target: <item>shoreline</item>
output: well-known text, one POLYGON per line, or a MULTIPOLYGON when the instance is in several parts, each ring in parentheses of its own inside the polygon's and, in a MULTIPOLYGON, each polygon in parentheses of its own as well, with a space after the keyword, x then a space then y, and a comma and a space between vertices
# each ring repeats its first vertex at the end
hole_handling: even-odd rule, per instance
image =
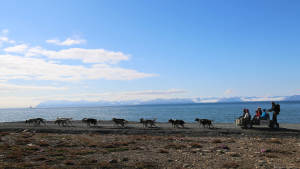
POLYGON ((86 133, 105 134, 128 135, 176 135, 196 137, 207 136, 216 137, 220 136, 233 137, 253 136, 266 137, 295 137, 300 138, 300 124, 280 124, 280 129, 271 129, 266 126, 256 126, 252 129, 248 129, 248 130, 237 127, 232 123, 215 123, 213 128, 204 128, 197 123, 186 123, 185 128, 173 128, 170 123, 163 122, 156 122, 157 127, 151 128, 145 128, 141 123, 135 122, 130 121, 125 128, 117 126, 116 127, 112 121, 102 121, 96 126, 88 127, 79 120, 72 121, 72 125, 67 127, 60 127, 53 122, 55 121, 47 121, 46 126, 42 125, 38 126, 29 125, 24 122, 0 122, 0 132, 16 132, 29 131, 39 133, 49 133, 72 134, 82 134, 86 133))

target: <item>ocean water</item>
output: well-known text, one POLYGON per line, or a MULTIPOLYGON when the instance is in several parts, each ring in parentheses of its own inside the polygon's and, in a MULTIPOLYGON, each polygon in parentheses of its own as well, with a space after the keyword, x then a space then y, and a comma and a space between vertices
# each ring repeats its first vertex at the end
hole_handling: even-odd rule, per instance
MULTIPOLYGON (((248 108, 252 116, 255 114, 255 111, 259 106, 267 109, 271 108, 271 102, 249 102, 247 103, 212 103, 190 104, 181 104, 159 105, 148 105, 126 106, 116 106, 94 107, 85 107, 63 108, 37 108, 29 109, 31 108, 17 109, 0 109, 0 122, 23 121, 30 118, 42 117, 48 120, 53 120, 59 117, 69 117, 78 120, 86 117, 95 118, 101 120, 111 120, 113 117, 118 118, 123 118, 132 121, 137 121, 141 118, 157 118, 157 121, 164 122, 171 118, 180 119, 193 123, 195 118, 204 118, 211 119, 217 122, 229 123, 234 122, 235 118, 239 117, 242 113, 243 108, 248 108)), ((278 121, 282 123, 300 123, 300 102, 279 102, 281 106, 281 111, 278 117, 278 121)))

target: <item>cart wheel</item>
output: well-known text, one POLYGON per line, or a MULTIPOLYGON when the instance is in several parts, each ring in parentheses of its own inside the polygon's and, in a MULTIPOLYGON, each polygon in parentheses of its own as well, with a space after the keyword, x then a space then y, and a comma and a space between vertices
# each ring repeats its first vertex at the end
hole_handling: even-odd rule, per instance
POLYGON ((269 126, 270 128, 274 128, 274 125, 272 120, 270 120, 269 126))
POLYGON ((247 129, 251 129, 252 128, 252 124, 250 123, 249 122, 246 126, 247 129))

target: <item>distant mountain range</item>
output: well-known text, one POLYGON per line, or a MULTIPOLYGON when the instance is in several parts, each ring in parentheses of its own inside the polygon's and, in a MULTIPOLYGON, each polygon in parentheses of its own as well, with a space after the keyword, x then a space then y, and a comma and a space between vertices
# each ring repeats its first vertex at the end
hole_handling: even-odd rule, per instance
POLYGON ((294 95, 292 96, 287 97, 286 96, 285 101, 299 101, 300 99, 300 95, 294 95))
POLYGON ((181 99, 177 98, 173 99, 157 99, 145 101, 136 100, 122 101, 87 101, 83 100, 79 101, 73 101, 59 100, 47 101, 43 102, 36 106, 36 108, 40 108, 61 107, 87 107, 108 106, 130 105, 141 105, 162 104, 180 104, 201 103, 211 103, 232 102, 243 102, 264 101, 300 101, 300 95, 294 95, 292 96, 284 96, 262 97, 228 97, 220 98, 216 97, 204 98, 187 98, 181 99))

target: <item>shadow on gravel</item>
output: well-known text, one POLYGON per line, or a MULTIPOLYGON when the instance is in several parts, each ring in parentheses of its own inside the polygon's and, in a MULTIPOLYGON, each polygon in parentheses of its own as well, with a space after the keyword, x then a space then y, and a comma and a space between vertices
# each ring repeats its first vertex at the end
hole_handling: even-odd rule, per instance
POLYGON ((213 128, 207 128, 210 130, 219 130, 223 128, 215 127, 213 128))
POLYGON ((105 127, 102 126, 92 126, 88 127, 84 126, 87 128, 97 129, 101 129, 105 127))
POLYGON ((299 132, 300 134, 300 130, 294 129, 282 128, 276 129, 268 128, 258 127, 254 127, 251 129, 248 130, 264 131, 280 132, 299 132))
POLYGON ((153 127, 151 128, 136 128, 139 130, 160 130, 162 128, 156 127, 155 128, 153 127))

